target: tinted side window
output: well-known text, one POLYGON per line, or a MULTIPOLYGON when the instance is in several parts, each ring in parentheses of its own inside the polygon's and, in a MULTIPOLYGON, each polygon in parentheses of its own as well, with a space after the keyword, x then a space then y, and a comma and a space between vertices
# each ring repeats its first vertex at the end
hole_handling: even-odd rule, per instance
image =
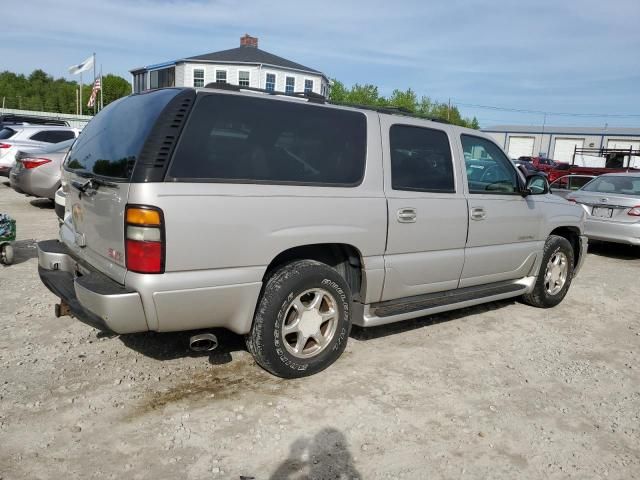
POLYGON ((343 186, 354 186, 360 183, 364 173, 366 150, 366 117, 360 113, 299 103, 222 94, 201 96, 194 108, 176 151, 168 175, 170 179, 186 181, 208 180, 247 183, 294 183, 343 186))
POLYGON ((461 138, 465 160, 469 193, 510 194, 519 192, 518 174, 504 153, 492 142, 486 139, 469 135, 461 135, 461 138))
POLYGON ((50 143, 54 143, 50 140, 50 132, 48 131, 40 131, 28 138, 31 140, 50 143))
POLYGON ((443 131, 426 128, 402 125, 393 125, 390 130, 391 169, 392 189, 397 190, 440 192, 455 192, 452 160, 450 146, 447 134, 443 131))
POLYGON ((31 137, 32 140, 40 141, 50 143, 57 143, 74 138, 75 136, 73 131, 67 130, 51 130, 47 131, 43 131, 39 132, 31 137))
POLYGON ((111 103, 97 114, 86 126, 74 144, 67 158, 66 168, 81 173, 88 173, 122 179, 128 178, 147 137, 163 109, 181 90, 175 89, 166 89, 126 97, 111 103))
POLYGON ((0 129, 0 140, 8 139, 12 137, 16 132, 16 131, 10 128, 6 127, 0 129))

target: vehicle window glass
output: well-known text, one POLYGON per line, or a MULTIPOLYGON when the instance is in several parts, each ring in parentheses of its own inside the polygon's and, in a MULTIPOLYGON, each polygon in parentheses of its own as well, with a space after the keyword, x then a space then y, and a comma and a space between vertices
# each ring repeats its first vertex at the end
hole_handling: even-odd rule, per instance
POLYGON ((177 181, 204 180, 243 183, 294 183, 343 186, 358 185, 363 177, 366 152, 366 116, 356 112, 298 103, 230 95, 202 95, 194 108, 176 151, 169 170, 169 177, 177 181))
POLYGON ((51 141, 51 140, 49 131, 41 131, 32 135, 29 139, 35 141, 45 142, 50 143, 55 143, 51 141))
POLYGON ((592 178, 590 177, 570 177, 569 180, 569 189, 572 190, 577 190, 581 188, 592 180, 592 178))
POLYGON ((567 176, 563 176, 551 183, 550 188, 550 189, 555 190, 567 190, 569 187, 569 181, 567 176))
POLYGON ((640 177, 626 176, 600 176, 589 183, 582 188, 583 191, 609 193, 613 193, 625 195, 640 195, 640 177))
POLYGON ((88 173, 122 179, 128 178, 147 137, 162 110, 180 90, 174 89, 164 89, 126 97, 111 103, 97 114, 86 126, 74 144, 67 158, 66 169, 77 171, 79 174, 88 173))
POLYGON ((11 138, 16 132, 16 131, 10 128, 6 127, 0 129, 0 140, 5 140, 11 138))
POLYGON ((426 128, 402 125, 393 125, 390 130, 390 148, 392 189, 397 190, 441 192, 455 192, 454 177, 450 145, 447 135, 444 131, 426 128))
POLYGON ((49 143, 57 143, 74 138, 75 136, 74 132, 70 130, 45 130, 39 132, 35 134, 30 137, 31 140, 44 142, 49 143))
POLYGON ((468 188, 470 193, 497 194, 513 194, 519 191, 518 175, 515 169, 511 166, 510 161, 502 151, 492 142, 486 139, 470 135, 461 135, 467 175, 468 188))

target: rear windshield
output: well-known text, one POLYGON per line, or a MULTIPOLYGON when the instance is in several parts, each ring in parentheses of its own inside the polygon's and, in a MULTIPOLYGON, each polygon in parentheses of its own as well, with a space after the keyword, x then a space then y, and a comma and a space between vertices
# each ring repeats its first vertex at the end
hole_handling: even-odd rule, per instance
POLYGON ((609 193, 628 195, 640 196, 640 177, 632 176, 601 176, 596 178, 582 188, 582 191, 609 193))
POLYGON ((201 97, 189 119, 169 170, 169 179, 180 181, 218 181, 240 183, 268 183, 355 186, 363 179, 366 151, 366 117, 361 113, 294 102, 220 94, 201 97))
POLYGON ((174 89, 166 89, 131 96, 115 101, 106 107, 91 120, 83 130, 69 153, 66 168, 80 174, 92 174, 119 179, 128 179, 148 135, 163 109, 180 90, 174 89))
POLYGON ((0 129, 0 140, 5 140, 11 138, 16 132, 16 131, 10 128, 6 127, 0 129))

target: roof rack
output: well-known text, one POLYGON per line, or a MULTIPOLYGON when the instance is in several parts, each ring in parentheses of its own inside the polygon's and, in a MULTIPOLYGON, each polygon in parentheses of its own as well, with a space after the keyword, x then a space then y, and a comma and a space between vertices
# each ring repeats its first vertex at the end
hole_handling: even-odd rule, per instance
POLYGON ((304 98, 313 103, 318 103, 322 104, 326 103, 326 99, 324 96, 314 92, 286 92, 253 87, 240 86, 227 83, 213 82, 205 85, 205 88, 233 91, 246 91, 255 92, 278 96, 284 96, 300 98, 304 98))
POLYGON ((328 101, 323 95, 313 92, 294 92, 290 93, 274 90, 269 90, 261 88, 240 86, 227 83, 217 82, 205 84, 204 88, 234 91, 246 91, 262 93, 279 96, 285 96, 301 98, 305 98, 312 103, 336 105, 373 111, 386 114, 393 114, 422 119, 445 124, 450 124, 450 122, 441 118, 418 114, 403 107, 393 106, 376 106, 346 103, 339 103, 328 101))
POLYGON ((404 107, 394 106, 376 106, 347 103, 338 103, 329 101, 328 103, 333 105, 342 106, 374 111, 379 113, 404 116, 422 119, 445 124, 452 124, 448 121, 438 117, 433 117, 416 113, 404 107))

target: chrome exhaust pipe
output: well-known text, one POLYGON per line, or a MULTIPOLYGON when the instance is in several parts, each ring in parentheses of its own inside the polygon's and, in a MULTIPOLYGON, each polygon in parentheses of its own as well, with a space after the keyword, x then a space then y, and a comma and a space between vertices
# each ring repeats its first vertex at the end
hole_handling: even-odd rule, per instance
POLYGON ((210 333, 205 333, 196 335, 190 337, 189 346, 190 349, 195 352, 204 352, 211 351, 215 350, 218 346, 218 342, 217 338, 214 334, 210 333))

